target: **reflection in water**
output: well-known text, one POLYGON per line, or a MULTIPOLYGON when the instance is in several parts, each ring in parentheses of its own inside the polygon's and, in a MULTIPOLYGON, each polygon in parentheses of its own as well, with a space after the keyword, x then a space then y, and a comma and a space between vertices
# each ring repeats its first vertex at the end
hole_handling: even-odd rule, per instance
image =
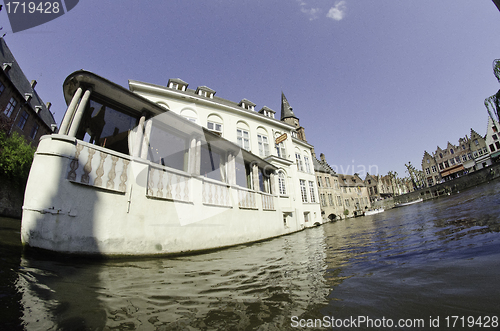
POLYGON ((10 271, 17 277, 10 291, 16 293, 22 323, 27 330, 58 329, 202 330, 291 330, 291 317, 318 319, 328 316, 339 318, 366 316, 373 318, 421 318, 428 321, 430 317, 455 315, 466 316, 499 315, 500 291, 498 284, 500 249, 499 219, 500 207, 500 181, 452 196, 392 210, 380 214, 332 223, 269 241, 194 256, 133 260, 88 261, 69 258, 62 260, 47 260, 31 257, 11 258, 2 273, 10 271))

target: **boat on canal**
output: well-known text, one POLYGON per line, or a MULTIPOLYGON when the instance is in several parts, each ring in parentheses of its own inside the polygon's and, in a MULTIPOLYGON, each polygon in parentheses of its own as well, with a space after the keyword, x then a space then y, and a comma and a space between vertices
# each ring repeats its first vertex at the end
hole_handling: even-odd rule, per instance
POLYGON ((384 208, 376 208, 378 209, 369 210, 364 213, 365 216, 373 215, 376 214, 381 213, 385 211, 384 208))
POLYGON ((394 207, 402 207, 418 203, 422 202, 423 200, 424 199, 420 198, 419 199, 403 203, 399 203, 394 205, 394 207))
MULTIPOLYGON (((58 133, 42 137, 36 152, 26 188, 22 217, 21 240, 25 247, 72 254, 115 256, 128 255, 141 256, 191 253, 258 241, 292 233, 317 224, 321 220, 319 203, 300 204, 302 182, 314 183, 314 174, 298 174, 302 177, 300 189, 291 190, 291 181, 299 183, 295 163, 287 159, 271 156, 264 159, 162 105, 88 71, 80 70, 67 77, 63 85, 64 95, 68 107, 58 133), (286 169, 288 180, 276 172, 281 169, 286 169)), ((291 137, 295 128, 277 120, 262 119, 248 110, 231 109, 288 132, 281 139, 292 151, 295 146, 313 147, 291 137)), ((305 191, 314 201, 313 189, 305 191)), ((187 99, 186 93, 172 91, 187 99)), ((190 96, 189 102, 193 103, 197 96, 190 96)))

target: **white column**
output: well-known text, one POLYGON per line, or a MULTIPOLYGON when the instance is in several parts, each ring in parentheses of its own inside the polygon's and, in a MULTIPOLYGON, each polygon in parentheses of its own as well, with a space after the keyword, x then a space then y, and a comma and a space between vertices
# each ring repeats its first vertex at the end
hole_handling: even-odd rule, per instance
POLYGON ((141 116, 137 129, 136 137, 135 140, 133 148, 133 156, 135 157, 139 157, 141 151, 141 147, 143 139, 144 134, 144 130, 145 116, 141 116))
POLYGON ((255 164, 252 165, 253 183, 253 190, 258 191, 260 191, 259 179, 258 170, 258 166, 255 164))
POLYGON ((74 94, 70 104, 67 109, 60 127, 59 132, 61 134, 67 134, 71 121, 74 116, 77 104, 80 99, 83 92, 82 88, 80 87, 79 87, 74 94))
POLYGON ((196 141, 195 156, 195 167, 193 171, 193 175, 200 175, 201 163, 201 140, 197 139, 196 141))
POLYGON ((143 139, 142 140, 142 147, 140 157, 143 159, 147 159, 150 146, 149 147, 151 133, 152 129, 152 119, 150 119, 146 121, 143 139))
POLYGON ((87 103, 89 99, 91 93, 91 89, 90 88, 85 91, 85 92, 82 98, 74 116, 74 118, 69 129, 68 135, 72 137, 75 137, 78 131, 84 113, 86 108, 87 103))

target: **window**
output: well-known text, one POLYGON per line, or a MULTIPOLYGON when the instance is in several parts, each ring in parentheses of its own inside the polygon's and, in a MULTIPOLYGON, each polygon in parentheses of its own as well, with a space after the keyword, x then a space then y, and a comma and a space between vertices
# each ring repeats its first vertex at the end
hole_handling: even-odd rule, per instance
POLYGON ((326 187, 330 188, 331 187, 330 178, 329 177, 325 177, 326 183, 326 187))
POLYGON ((207 122, 207 128, 211 131, 221 136, 222 134, 222 124, 214 122, 208 121, 207 122))
POLYGON ((309 212, 305 212, 304 215, 304 220, 305 222, 309 222, 310 220, 309 214, 310 214, 309 212))
POLYGON ((426 160, 428 164, 430 163, 430 159, 428 159, 426 160))
POLYGON ((477 147, 479 144, 478 140, 476 139, 475 138, 474 142, 477 147))
POLYGON ((496 141, 495 144, 496 148, 499 149, 500 149, 500 142, 496 141))
POLYGON ((489 153, 487 151, 487 148, 485 147, 483 147, 483 153, 485 154, 489 153))
POLYGON ((461 160, 459 156, 458 156, 455 158, 456 162, 457 163, 461 163, 461 160))
POLYGON ((275 144, 276 149, 277 153, 277 156, 282 158, 286 158, 286 152, 284 142, 280 142, 279 144, 275 144))
POLYGON ((316 202, 315 195, 314 183, 313 181, 309 181, 309 188, 310 192, 311 200, 312 203, 316 202))
POLYGON ((321 176, 317 176, 317 179, 318 187, 323 187, 322 183, 322 179, 321 176))
POLYGON ((278 178, 279 194, 284 196, 285 195, 287 194, 286 189, 286 184, 285 179, 286 181, 285 175, 283 171, 279 171, 278 174, 278 178))
POLYGON ((339 188, 338 180, 336 179, 334 179, 334 186, 336 189, 340 189, 339 188))
POLYGON ((495 148, 493 144, 490 144, 489 147, 491 152, 494 152, 495 150, 495 148))
POLYGON ((498 140, 498 138, 496 134, 495 134, 493 136, 492 134, 492 138, 495 140, 498 140))
POLYGON ((216 180, 226 182, 226 174, 225 157, 223 152, 217 150, 211 146, 208 142, 206 145, 202 145, 201 150, 200 170, 200 174, 206 177, 216 180))
POLYGON ((246 150, 250 150, 249 132, 245 130, 241 129, 237 129, 237 145, 246 150))
POLYGON ((320 203, 322 207, 323 207, 327 206, 326 201, 325 194, 321 193, 323 194, 320 194, 320 203))
POLYGON ((263 192, 267 193, 271 193, 270 182, 270 178, 267 176, 265 174, 263 169, 259 167, 258 170, 258 174, 260 191, 263 192))
POLYGON ((429 168, 425 168, 425 171, 428 176, 430 173, 430 169, 429 168))
POLYGON ((454 150, 452 149, 450 149, 450 153, 453 154, 454 154, 454 150))
POLYGON ((345 199, 344 202, 346 207, 350 207, 349 199, 345 199))
POLYGON ((450 162, 446 161, 444 163, 445 168, 446 168, 450 167, 449 163, 450 162))
POLYGON ((466 162, 467 160, 467 156, 466 155, 462 155, 462 162, 466 162))
POLYGON ((297 165, 298 172, 299 171, 303 172, 304 170, 304 166, 301 159, 301 155, 299 153, 295 153, 297 165))
POLYGON ((4 84, 1 82, 0 83, 0 96, 2 94, 5 88, 4 84))
POLYGON ((439 154, 440 158, 443 158, 443 154, 441 153, 439 154))
POLYGON ((472 154, 470 153, 468 153, 467 156, 470 161, 472 158, 472 154))
POLYGON ((17 102, 12 96, 7 106, 4 111, 4 114, 8 117, 10 117, 11 116, 14 109, 17 103, 17 102))
POLYGON ((258 138, 259 154, 262 157, 267 157, 269 154, 269 146, 268 137, 264 135, 258 134, 257 137, 258 138))
POLYGON ((17 124, 18 127, 22 130, 23 130, 27 121, 29 117, 29 115, 24 109, 21 115, 17 124))
POLYGON ((308 156, 304 156, 304 158, 305 168, 307 173, 311 173, 310 164, 308 156))
POLYGON ((302 201, 303 202, 307 203, 308 201, 307 196, 306 181, 304 180, 300 180, 300 185, 302 201))
POLYGON ((328 196, 329 204, 330 206, 334 206, 334 204, 333 197, 331 193, 329 193, 328 196))
POLYGON ((30 135, 31 140, 32 139, 35 139, 37 133, 39 128, 39 125, 36 123, 35 123, 32 128, 30 135))
POLYGON ((338 206, 342 206, 342 201, 341 196, 337 196, 337 204, 338 206))
POLYGON ((432 171, 433 173, 437 172, 437 169, 435 165, 432 166, 432 171))

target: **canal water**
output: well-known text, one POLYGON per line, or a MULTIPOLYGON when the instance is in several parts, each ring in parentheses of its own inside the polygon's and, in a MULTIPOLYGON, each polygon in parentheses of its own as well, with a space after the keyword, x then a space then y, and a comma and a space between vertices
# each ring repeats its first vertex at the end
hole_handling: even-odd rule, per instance
POLYGON ((447 329, 488 330, 497 329, 500 310, 500 180, 450 196, 390 210, 380 214, 335 222, 276 239, 193 256, 165 258, 92 261, 71 258, 57 259, 41 256, 23 256, 19 241, 19 220, 0 218, 0 330, 262 330, 329 329, 348 330, 389 329, 426 330, 447 329))

